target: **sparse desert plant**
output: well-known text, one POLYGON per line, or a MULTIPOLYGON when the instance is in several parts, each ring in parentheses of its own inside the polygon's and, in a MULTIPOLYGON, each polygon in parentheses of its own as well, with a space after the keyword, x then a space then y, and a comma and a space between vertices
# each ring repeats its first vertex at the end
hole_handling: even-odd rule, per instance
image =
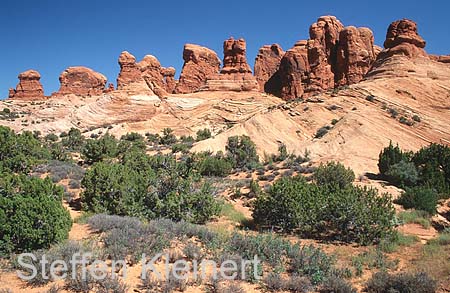
POLYGON ((384 272, 380 272, 375 274, 374 274, 367 284, 366 287, 367 292, 371 293, 390 292, 403 292, 426 293, 431 293, 436 292, 437 287, 436 282, 425 273, 421 272, 413 274, 411 273, 401 273, 396 275, 392 275, 384 272))
POLYGON ((351 284, 345 280, 341 278, 335 277, 330 277, 328 278, 327 278, 323 285, 321 287, 319 292, 322 293, 357 293, 357 289, 353 288, 351 284))
POLYGON ((328 162, 328 163, 320 165, 315 171, 313 175, 314 180, 318 185, 323 186, 335 186, 341 189, 346 187, 352 184, 355 179, 355 175, 353 171, 349 168, 345 168, 345 166, 338 162, 328 162))
POLYGON ((233 164, 235 168, 251 167, 255 167, 259 162, 259 157, 256 151, 256 146, 253 141, 249 137, 244 135, 245 136, 235 136, 229 137, 226 147, 227 154, 226 156, 233 164))
POLYGON ((211 138, 212 135, 210 129, 204 128, 206 129, 199 130, 197 131, 196 135, 196 139, 197 143, 199 141, 205 140, 211 138))
POLYGON ((325 125, 327 126, 324 126, 318 129, 315 135, 315 139, 316 137, 317 139, 321 138, 327 134, 331 128, 329 125, 325 125))

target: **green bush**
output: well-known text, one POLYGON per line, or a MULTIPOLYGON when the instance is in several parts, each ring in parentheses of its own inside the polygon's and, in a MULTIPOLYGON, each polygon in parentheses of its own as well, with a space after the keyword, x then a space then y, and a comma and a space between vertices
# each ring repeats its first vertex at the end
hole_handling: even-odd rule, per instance
POLYGON ((340 163, 332 162, 328 162, 328 163, 320 165, 313 174, 313 178, 317 185, 322 186, 328 186, 332 187, 333 186, 339 188, 344 188, 352 184, 355 179, 355 175, 353 171, 349 168, 345 168, 345 166, 340 163))
POLYGON ((230 174, 233 167, 229 160, 228 160, 219 154, 212 156, 207 153, 201 156, 197 164, 197 168, 200 174, 204 176, 212 176, 225 177, 230 174))
POLYGON ((67 136, 62 139, 62 142, 65 147, 72 151, 81 151, 82 148, 84 144, 85 139, 82 135, 81 131, 79 129, 75 128, 71 128, 67 134, 67 136))
POLYGON ((419 179, 419 175, 415 165, 411 162, 402 161, 393 165, 392 165, 386 173, 388 180, 394 184, 400 186, 412 186, 417 183, 419 179))
POLYGON ((301 176, 289 178, 285 177, 277 181, 268 191, 257 198, 253 207, 253 216, 257 224, 265 226, 281 228, 287 231, 296 231, 303 234, 328 237, 344 241, 355 241, 362 244, 367 244, 378 241, 392 232, 393 221, 395 213, 390 197, 386 195, 378 196, 377 190, 350 186, 341 189, 333 187, 310 184, 301 176))
POLYGON ((101 162, 95 164, 87 172, 82 182, 83 192, 81 196, 83 209, 95 213, 106 213, 127 216, 133 216, 150 219, 159 218, 167 218, 178 221, 182 220, 193 222, 203 223, 220 212, 220 206, 214 197, 209 186, 198 182, 192 168, 189 163, 178 162, 170 156, 162 156, 149 157, 140 151, 133 151, 125 155, 121 163, 110 164, 101 162))
POLYGON ((315 133, 315 138, 321 138, 327 134, 331 128, 331 127, 327 125, 325 126, 324 126, 317 130, 316 135, 315 133))
POLYGON ((87 162, 85 163, 91 164, 105 160, 107 158, 115 158, 118 154, 118 141, 112 135, 106 134, 98 139, 88 139, 84 145, 82 152, 82 158, 87 162))
POLYGON ((160 144, 165 145, 171 145, 177 142, 178 141, 176 137, 173 133, 173 130, 170 128, 166 128, 164 129, 163 130, 163 134, 160 138, 160 144))
POLYGON ((2 169, 17 173, 26 173, 30 171, 32 167, 43 161, 50 159, 50 152, 45 148, 44 148, 39 140, 35 138, 31 132, 27 131, 20 134, 15 134, 9 127, 0 126, 0 170, 2 169))
POLYGON ((259 163, 259 157, 256 151, 256 146, 252 140, 248 136, 242 135, 244 136, 235 136, 229 137, 226 147, 227 154, 227 158, 232 162, 234 167, 237 168, 249 167, 253 167, 259 163))
POLYGON ((403 273, 396 275, 392 275, 385 272, 380 272, 375 274, 374 274, 367 284, 366 287, 367 292, 372 293, 396 292, 407 293, 411 292, 418 293, 431 293, 436 292, 437 286, 436 282, 432 279, 425 273, 421 272, 414 274, 407 273, 403 273))
POLYGON ((23 175, 14 175, 2 174, 0 182, 0 254, 7 254, 13 252, 20 252, 29 251, 42 248, 47 248, 50 244, 55 243, 67 238, 72 222, 68 211, 63 207, 62 202, 63 190, 52 183, 50 179, 43 180, 38 178, 30 177, 23 175))
POLYGON ((200 141, 205 140, 211 138, 212 135, 210 130, 206 128, 202 130, 198 130, 196 134, 196 141, 200 141))
POLYGON ((394 147, 394 146, 391 141, 388 147, 385 148, 380 152, 379 157, 378 167, 380 172, 380 174, 384 175, 389 171, 392 166, 401 162, 401 161, 405 161, 408 162, 409 160, 409 154, 407 153, 403 153, 401 149, 400 149, 398 145, 394 147))
POLYGON ((438 196, 437 192, 433 189, 428 187, 422 186, 417 187, 407 188, 395 202, 401 205, 407 209, 414 209, 424 211, 431 215, 436 214, 436 209, 438 201, 438 196))

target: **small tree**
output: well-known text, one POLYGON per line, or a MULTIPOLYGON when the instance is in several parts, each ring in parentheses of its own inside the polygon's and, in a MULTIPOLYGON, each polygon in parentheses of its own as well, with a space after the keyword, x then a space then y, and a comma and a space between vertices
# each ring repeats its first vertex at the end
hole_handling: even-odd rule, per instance
POLYGON ((353 171, 349 168, 345 168, 345 166, 340 163, 332 162, 328 162, 328 163, 320 165, 315 172, 313 176, 314 181, 319 185, 324 186, 322 185, 334 186, 338 188, 344 188, 352 184, 355 179, 355 175, 353 171))
POLYGON ((436 208, 438 201, 439 196, 435 190, 431 188, 423 186, 417 187, 407 188, 395 202, 401 205, 407 209, 413 209, 425 211, 431 215, 436 214, 436 208))
POLYGON ((176 137, 173 133, 173 130, 170 128, 164 128, 163 130, 163 134, 161 138, 160 139, 160 143, 164 145, 171 145, 177 142, 177 138, 176 137))
POLYGON ((65 147, 72 151, 81 151, 82 148, 84 144, 84 138, 82 135, 80 130, 76 128, 71 128, 68 133, 67 136, 62 139, 62 142, 65 147))
POLYGON ((392 165, 399 163, 403 160, 405 161, 409 161, 409 157, 407 153, 403 153, 399 147, 398 145, 394 147, 394 146, 391 141, 388 147, 384 148, 382 152, 380 152, 379 157, 379 161, 378 165, 380 173, 384 175, 388 172, 392 165))
POLYGON ((212 135, 210 130, 206 128, 202 130, 198 130, 196 134, 196 141, 200 141, 205 140, 211 138, 212 135))
POLYGON ((252 167, 259 163, 259 157, 256 151, 256 146, 252 140, 248 136, 242 135, 244 136, 235 136, 229 137, 226 147, 227 154, 227 158, 233 163, 234 167, 238 168, 247 167, 252 167))

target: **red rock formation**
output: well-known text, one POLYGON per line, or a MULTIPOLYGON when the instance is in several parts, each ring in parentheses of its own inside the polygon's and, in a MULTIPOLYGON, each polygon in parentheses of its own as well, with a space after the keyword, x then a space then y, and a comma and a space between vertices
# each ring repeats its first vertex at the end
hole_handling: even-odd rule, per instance
POLYGON ((114 85, 115 84, 109 83, 107 89, 104 90, 105 93, 107 93, 111 92, 115 90, 114 85))
POLYGON ((379 58, 386 58, 395 55, 404 55, 410 57, 427 56, 427 55, 424 49, 426 45, 426 43, 418 33, 417 25, 414 21, 406 19, 402 19, 394 22, 389 26, 384 44, 385 50, 379 54, 379 58))
POLYGON ((158 96, 162 96, 167 95, 165 83, 164 78, 162 74, 162 68, 160 63, 158 59, 151 55, 146 55, 138 64, 142 74, 142 76, 150 89, 155 92, 158 96))
POLYGON ((104 92, 107 79, 105 76, 89 68, 79 66, 81 67, 70 67, 65 70, 59 77, 60 85, 60 90, 55 94, 73 94, 82 96, 89 95, 99 95, 104 92))
POLYGON ((339 43, 337 54, 335 73, 335 80, 337 86, 347 85, 357 83, 362 80, 365 75, 369 70, 376 58, 374 47, 374 39, 372 31, 367 28, 358 28, 350 26, 340 32, 339 43))
POLYGON ((39 100, 45 98, 43 88, 40 82, 41 77, 38 71, 32 70, 27 71, 23 72, 18 75, 19 82, 15 90, 10 88, 9 93, 9 98, 20 99, 28 99, 39 100))
POLYGON ((219 71, 223 74, 242 73, 252 73, 252 71, 246 60, 246 43, 244 39, 240 39, 236 40, 232 37, 224 41, 223 48, 224 59, 223 60, 223 67, 221 71, 219 71))
POLYGON ((191 93, 197 91, 206 84, 207 79, 211 78, 219 72, 220 68, 220 60, 216 53, 212 50, 198 45, 190 44, 185 44, 183 52, 184 65, 177 86, 176 84, 175 93, 191 93))
POLYGON ((278 96, 286 100, 298 98, 302 96, 304 92, 304 85, 307 84, 308 77, 308 73, 310 70, 308 59, 307 41, 300 41, 295 44, 295 46, 287 51, 282 58, 278 73, 277 73, 280 79, 280 87, 278 90, 275 88, 270 89, 270 93, 278 96))
POLYGON ((139 66, 136 62, 136 58, 133 55, 126 51, 123 51, 120 56, 118 62, 120 66, 120 71, 119 75, 117 79, 117 90, 130 90, 139 92, 140 91, 148 91, 150 90, 147 84, 142 75, 141 70, 139 66))
POLYGON ((431 59, 438 62, 445 63, 450 63, 450 55, 429 55, 430 59, 431 59))
POLYGON ((277 44, 270 45, 266 45, 260 48, 257 56, 256 56, 254 69, 255 71, 255 76, 259 85, 260 91, 265 91, 271 93, 275 88, 279 87, 280 81, 279 76, 280 75, 276 74, 280 66, 281 60, 285 53, 281 47, 277 44))
POLYGON ((175 89, 176 85, 175 75, 176 71, 175 68, 171 67, 165 68, 164 67, 161 69, 161 73, 163 77, 166 91, 169 93, 173 93, 175 89))
POLYGON ((314 92, 328 89, 334 87, 334 69, 336 65, 336 57, 337 47, 339 40, 340 33, 344 27, 340 21, 335 16, 322 16, 310 28, 310 39, 307 46, 308 50, 308 59, 310 66, 309 83, 306 90, 309 92, 314 92))

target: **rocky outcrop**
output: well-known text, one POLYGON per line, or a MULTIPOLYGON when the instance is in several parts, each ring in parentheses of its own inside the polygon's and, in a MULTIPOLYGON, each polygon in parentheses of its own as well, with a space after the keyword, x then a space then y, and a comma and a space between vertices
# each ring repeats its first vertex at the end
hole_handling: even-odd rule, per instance
POLYGON ((304 91, 304 87, 308 82, 308 74, 310 70, 308 59, 307 41, 299 41, 294 46, 294 47, 288 50, 283 57, 277 74, 280 80, 280 88, 271 88, 269 92, 286 100, 294 99, 303 95, 304 91))
POLYGON ((450 63, 450 55, 429 55, 430 59, 431 59, 438 62, 445 63, 450 63))
POLYGON ((175 89, 175 93, 191 93, 199 90, 203 86, 205 85, 207 80, 218 74, 221 62, 216 53, 212 50, 198 45, 190 44, 185 44, 183 52, 183 57, 184 63, 180 77, 175 89))
POLYGON ((335 16, 324 16, 319 18, 317 22, 311 25, 309 32, 310 34, 310 39, 307 46, 308 50, 308 60, 310 65, 309 82, 307 87, 307 91, 312 92, 324 90, 334 87, 334 70, 336 66, 337 55, 337 50, 340 34, 344 27, 340 21, 335 16))
POLYGON ((59 95, 66 94, 73 94, 82 96, 91 95, 100 95, 105 91, 105 87, 107 80, 105 76, 86 67, 71 67, 67 68, 64 72, 62 72, 59 78, 60 84, 60 90, 55 94, 59 95))
POLYGON ((268 92, 288 100, 311 95, 340 86, 356 83, 363 79, 370 69, 381 49, 374 45, 373 33, 368 28, 344 27, 340 21, 334 16, 324 16, 319 18, 317 22, 310 26, 310 40, 297 42, 293 48, 287 51, 281 60, 279 70, 273 75, 279 82, 276 86, 264 89, 268 92))
POLYGON ((119 75, 117 79, 117 90, 125 90, 139 92, 143 91, 144 92, 150 90, 147 84, 142 75, 141 70, 139 66, 136 62, 136 59, 133 55, 126 51, 123 51, 119 57, 118 62, 120 66, 120 71, 119 75))
POLYGON ((244 39, 240 39, 236 40, 232 37, 224 41, 223 48, 224 59, 223 60, 223 67, 221 71, 219 71, 223 74, 244 73, 253 73, 247 61, 246 56, 246 43, 244 39))
POLYGON ((338 86, 353 84, 357 83, 363 79, 365 75, 369 70, 376 58, 376 55, 374 47, 374 37, 372 31, 367 28, 357 28, 351 25, 340 32, 339 43, 337 54, 335 72, 335 81, 338 86))
POLYGON ((141 61, 137 63, 135 57, 126 51, 119 56, 119 64, 121 68, 117 82, 117 90, 125 90, 135 92, 152 92, 160 97, 165 97, 168 93, 172 93, 175 87, 175 69, 171 67, 167 68, 162 67, 159 61, 155 56, 147 55, 141 61))
POLYGON ((280 79, 278 74, 276 74, 280 66, 281 60, 285 53, 281 47, 277 44, 273 44, 271 45, 266 45, 260 48, 256 57, 254 66, 255 76, 259 85, 260 91, 263 91, 271 93, 280 85, 280 79))
POLYGON ((174 67, 170 67, 166 68, 162 67, 164 68, 161 68, 161 74, 162 74, 166 90, 169 93, 173 93, 177 84, 175 78, 176 70, 174 67))
POLYGON ((385 50, 380 53, 378 57, 384 59, 394 55, 403 55, 409 57, 417 57, 422 56, 426 58, 427 54, 424 49, 426 45, 426 43, 418 33, 417 25, 414 21, 406 19, 402 19, 394 22, 389 26, 384 44, 385 50))
POLYGON ((246 43, 244 39, 235 40, 234 38, 230 38, 224 41, 223 49, 224 53, 223 67, 219 74, 217 74, 208 79, 204 87, 199 89, 203 91, 259 91, 259 86, 257 80, 253 75, 251 69, 246 60, 246 43))
POLYGON ((25 99, 40 100, 45 98, 44 93, 43 87, 40 81, 40 73, 34 70, 30 70, 23 72, 18 75, 19 82, 15 89, 10 89, 8 98, 19 99, 25 99))

